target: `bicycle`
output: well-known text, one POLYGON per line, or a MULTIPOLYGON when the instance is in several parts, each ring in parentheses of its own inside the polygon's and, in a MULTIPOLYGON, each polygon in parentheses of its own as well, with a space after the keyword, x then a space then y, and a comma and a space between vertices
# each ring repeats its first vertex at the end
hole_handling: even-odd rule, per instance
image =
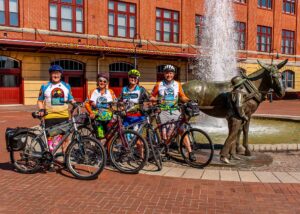
MULTIPOLYGON (((181 155, 186 163, 191 166, 197 168, 202 168, 208 165, 211 161, 213 157, 214 151, 214 147, 212 141, 209 136, 206 132, 198 128, 194 128, 190 125, 189 120, 193 117, 199 115, 199 109, 194 102, 190 102, 192 103, 178 104, 181 111, 181 114, 178 120, 173 120, 163 124, 160 123, 158 115, 158 111, 155 115, 157 125, 156 127, 150 126, 149 130, 153 130, 153 134, 151 136, 157 141, 156 145, 158 145, 157 148, 162 148, 161 153, 165 150, 165 154, 168 156, 170 146, 174 141, 177 142, 177 136, 178 138, 181 131, 181 127, 184 127, 184 131, 180 139, 179 148, 181 155), (194 153, 197 161, 189 161, 189 153, 184 142, 184 140, 187 136, 190 143, 191 149, 194 153), (163 137, 162 128, 163 128, 169 125, 174 128, 168 139, 163 141, 163 137)), ((161 106, 159 104, 153 108, 158 108, 161 106)), ((137 122, 136 124, 132 124, 132 126, 139 124, 137 122)), ((143 128, 143 125, 142 125, 139 130, 143 128)), ((141 122, 140 124, 145 123, 141 122)))
POLYGON ((154 161, 158 171, 162 170, 162 158, 161 151, 162 145, 160 144, 161 140, 158 138, 160 137, 156 130, 154 130, 154 128, 152 124, 152 118, 157 116, 159 109, 157 106, 152 106, 147 109, 140 108, 146 118, 145 120, 134 123, 128 126, 125 127, 128 129, 132 129, 137 126, 139 127, 137 131, 138 133, 142 133, 144 129, 145 131, 146 129, 146 140, 148 144, 150 149, 149 156, 149 160, 154 159, 154 161))
MULTIPOLYGON (((7 145, 7 149, 10 153, 10 159, 17 171, 24 173, 35 173, 44 168, 48 167, 53 163, 61 164, 55 158, 57 152, 70 135, 72 135, 71 142, 67 147, 64 159, 64 163, 73 176, 79 179, 85 180, 94 179, 103 171, 107 159, 105 151, 100 142, 94 138, 80 135, 78 131, 76 120, 80 119, 84 115, 80 114, 74 116, 74 112, 78 107, 78 105, 73 104, 71 120, 63 122, 54 126, 45 129, 45 123, 43 117, 39 117, 38 112, 32 112, 32 117, 40 120, 40 125, 36 128, 28 128, 18 129, 15 134, 11 134, 7 131, 6 135, 7 145), (48 136, 54 136, 59 134, 63 134, 63 136, 54 149, 51 152, 48 145, 48 136)), ((48 115, 46 111, 44 115, 48 115)))
MULTIPOLYGON (((112 165, 116 168, 121 172, 131 174, 136 174, 144 167, 148 160, 149 153, 149 149, 147 144, 142 136, 137 132, 133 130, 129 130, 125 129, 122 123, 122 118, 127 114, 122 108, 122 104, 114 102, 102 102, 102 104, 107 104, 111 106, 115 118, 111 120, 108 125, 109 129, 101 140, 105 139, 104 147, 106 147, 109 156, 111 161, 112 165)), ((90 124, 78 127, 79 132, 83 135, 92 136, 97 137, 97 124, 96 120, 90 120, 90 124)))

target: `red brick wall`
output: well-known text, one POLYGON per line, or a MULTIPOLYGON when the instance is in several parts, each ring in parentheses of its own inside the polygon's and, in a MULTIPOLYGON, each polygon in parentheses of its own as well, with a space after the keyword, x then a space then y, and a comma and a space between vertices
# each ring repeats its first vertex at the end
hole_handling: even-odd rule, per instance
MULTIPOLYGON (((193 0, 189 1, 179 0, 123 0, 126 2, 136 3, 137 9, 137 30, 140 34, 143 40, 155 41, 155 11, 156 7, 179 11, 180 13, 180 43, 187 44, 194 44, 195 34, 195 14, 204 15, 204 4, 205 0, 193 0)), ((246 4, 234 3, 235 19, 247 23, 247 42, 246 46, 248 50, 256 51, 256 39, 257 25, 263 25, 272 27, 273 33, 273 48, 280 52, 281 48, 281 35, 282 29, 293 30, 297 36, 299 30, 300 13, 293 15, 289 15, 282 13, 282 0, 277 0, 273 1, 273 9, 270 10, 258 8, 256 0, 248 0, 246 4)), ((49 30, 49 2, 46 0, 19 0, 20 28, 24 28, 45 30, 49 30)), ((108 32, 108 17, 107 13, 108 9, 108 0, 84 0, 85 8, 84 12, 85 22, 85 34, 107 36, 108 32)), ((41 34, 14 32, 7 30, 8 34, 8 38, 13 39, 45 41, 68 43, 78 43, 78 38, 74 38, 41 34)), ((134 48, 130 39, 126 42, 112 41, 105 41, 94 39, 87 39, 81 38, 80 44, 84 44, 128 48, 134 48)), ((195 53, 195 49, 191 48, 172 47, 161 45, 158 49, 161 51, 167 51, 179 53, 195 53)), ((268 55, 261 55, 256 53, 246 54, 244 53, 240 56, 258 58, 268 58, 268 55)), ((300 37, 298 35, 297 38, 296 56, 300 54, 300 37)), ((141 49, 148 50, 156 50, 157 48, 149 43, 141 49)), ((300 3, 298 0, 296 12, 300 11, 300 3)), ((3 38, 3 33, 0 33, 0 38, 3 38)))

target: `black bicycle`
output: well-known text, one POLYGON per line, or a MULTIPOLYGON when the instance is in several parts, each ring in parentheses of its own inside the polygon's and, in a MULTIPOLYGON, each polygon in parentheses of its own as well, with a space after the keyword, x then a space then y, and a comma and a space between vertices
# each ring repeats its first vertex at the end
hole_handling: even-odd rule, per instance
POLYGON ((33 118, 39 119, 41 121, 39 126, 35 128, 26 128, 8 129, 6 133, 7 150, 10 152, 10 159, 17 171, 24 173, 34 173, 55 163, 61 163, 56 160, 56 155, 63 144, 70 136, 71 141, 66 150, 63 163, 76 178, 85 180, 94 179, 103 171, 107 159, 105 149, 98 140, 92 137, 85 136, 81 136, 77 128, 77 121, 81 120, 86 115, 82 114, 73 115, 74 111, 80 107, 75 104, 73 104, 71 120, 59 124, 45 129, 45 125, 43 117, 38 116, 38 112, 33 112, 32 114, 33 118), (52 151, 50 151, 47 137, 61 135, 63 136, 52 151))
POLYGON ((149 146, 150 151, 148 161, 149 163, 152 159, 157 167, 157 169, 159 172, 162 168, 162 156, 161 152, 164 145, 160 144, 161 140, 160 141, 160 136, 157 131, 158 130, 155 130, 152 124, 154 118, 155 120, 160 110, 158 106, 151 106, 147 108, 140 107, 142 108, 140 108, 146 118, 145 120, 137 122, 125 127, 127 129, 134 129, 135 127, 139 127, 136 131, 140 133, 146 140, 149 146))

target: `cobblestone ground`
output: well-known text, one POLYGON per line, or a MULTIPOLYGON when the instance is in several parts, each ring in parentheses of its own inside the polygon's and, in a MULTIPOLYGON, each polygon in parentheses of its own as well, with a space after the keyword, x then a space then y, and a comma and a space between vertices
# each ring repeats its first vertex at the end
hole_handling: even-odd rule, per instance
MULTIPOLYGON (((5 149, 4 132, 6 127, 25 126, 37 125, 37 121, 31 119, 28 108, 6 108, 0 107, 0 114, 0 213, 198 213, 246 213, 263 213, 270 214, 276 213, 281 214, 300 213, 300 184, 273 184, 213 181, 142 175, 127 175, 105 170, 97 180, 89 181, 81 181, 74 179, 65 171, 55 173, 39 173, 31 175, 16 173, 10 165, 8 155, 5 149)), ((295 170, 299 169, 298 163, 292 165, 292 163, 299 162, 299 153, 290 154, 287 159, 284 153, 272 154, 274 168, 290 167, 295 170)))

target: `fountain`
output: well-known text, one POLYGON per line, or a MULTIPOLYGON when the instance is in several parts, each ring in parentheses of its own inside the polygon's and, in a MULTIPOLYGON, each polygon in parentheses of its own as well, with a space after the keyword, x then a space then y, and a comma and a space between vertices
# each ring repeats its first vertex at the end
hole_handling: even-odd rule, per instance
MULTIPOLYGON (((246 121, 242 126, 242 120, 237 120, 238 116, 234 112, 234 108, 228 104, 227 94, 232 90, 229 80, 233 77, 237 75, 236 48, 234 37, 234 23, 232 5, 232 0, 206 0, 205 7, 205 26, 197 59, 198 63, 197 70, 194 74, 198 80, 193 80, 183 85, 183 89, 190 98, 197 101, 201 111, 213 117, 203 118, 203 114, 200 121, 193 121, 195 126, 199 126, 210 134, 214 133, 212 137, 214 142, 219 144, 218 138, 223 142, 219 143, 223 144, 227 134, 225 146, 222 151, 225 157, 229 155, 229 151, 238 139, 237 131, 244 127, 245 145, 246 150, 244 155, 251 156, 251 152, 248 146, 248 137, 250 120, 246 121), (217 119, 214 117, 221 118, 227 118, 229 126, 225 123, 225 119, 217 119), (228 126, 231 131, 228 133, 228 126)), ((280 83, 281 79, 278 71, 288 62, 285 60, 276 65, 267 65, 259 62, 261 68, 252 74, 244 84, 247 89, 246 93, 249 98, 243 104, 243 108, 248 108, 248 119, 255 112, 269 89, 272 88, 279 97, 283 97, 285 92, 280 83)), ((264 126, 270 122, 262 123, 254 120, 254 127, 252 123, 249 134, 254 133, 258 137, 260 132, 263 137, 267 131, 271 135, 282 134, 277 131, 278 126, 264 126)), ((261 157, 262 163, 265 156, 261 154, 257 154, 243 160, 253 160, 258 161, 261 157)), ((258 144, 269 139, 270 135, 266 138, 254 139, 258 144)), ((297 129, 299 124, 293 124, 297 129)))
POLYGON ((198 51, 198 55, 197 59, 198 63, 198 70, 194 73, 197 78, 206 81, 225 81, 229 80, 236 75, 236 45, 234 39, 234 23, 232 5, 232 0, 206 0, 205 5, 205 14, 204 23, 205 27, 204 29, 203 36, 201 39, 201 45, 198 51))
MULTIPOLYGON (((205 5, 204 31, 200 47, 198 51, 197 62, 198 62, 197 71, 193 74, 199 79, 205 81, 218 81, 218 82, 230 80, 232 77, 237 75, 236 69, 237 65, 236 58, 236 44, 234 40, 234 22, 232 6, 232 0, 206 0, 205 5)), ((220 119, 201 114, 200 121, 205 121, 205 126, 209 126, 212 128, 218 128, 227 127, 225 119, 220 119)))

